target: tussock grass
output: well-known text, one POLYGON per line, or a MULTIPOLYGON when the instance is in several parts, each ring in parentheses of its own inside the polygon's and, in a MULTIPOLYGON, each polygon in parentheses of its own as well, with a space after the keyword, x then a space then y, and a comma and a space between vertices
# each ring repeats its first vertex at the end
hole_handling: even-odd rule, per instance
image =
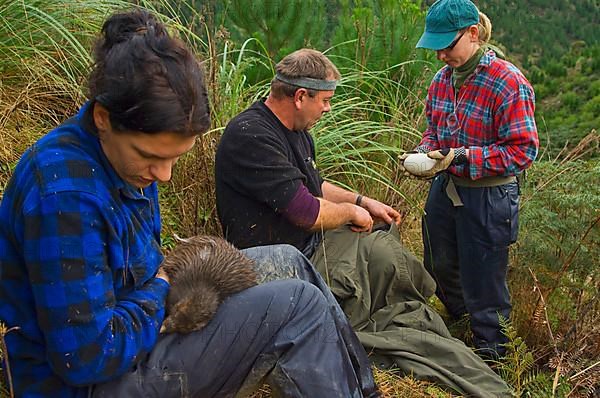
MULTIPOLYGON (((419 128, 420 120, 413 118, 416 109, 420 109, 421 101, 415 91, 418 87, 406 87, 391 78, 409 64, 405 63, 380 71, 368 71, 358 64, 353 68, 341 68, 342 78, 332 103, 332 109, 312 131, 317 149, 317 161, 323 175, 342 186, 379 199, 399 208, 403 207, 414 208, 418 205, 410 194, 419 183, 401 184, 406 181, 398 172, 398 156, 405 150, 412 149, 419 140, 421 135, 419 128)), ((348 64, 350 60, 342 60, 337 56, 332 60, 348 64)))
POLYGON ((83 79, 91 63, 90 48, 92 40, 98 31, 105 16, 112 10, 125 7, 129 4, 124 1, 69 1, 23 0, 21 1, 5 1, 0 4, 0 69, 4 86, 10 85, 11 89, 20 94, 13 97, 16 102, 12 106, 17 109, 24 99, 40 101, 39 107, 49 113, 56 112, 60 114, 70 110, 82 101, 84 94, 82 88, 83 79))
POLYGON ((91 62, 90 51, 91 41, 100 27, 101 22, 110 11, 126 5, 126 1, 92 1, 88 2, 45 0, 0 1, 0 131, 0 186, 2 190, 11 171, 22 152, 46 131, 58 124, 75 111, 84 99, 82 82, 91 62))
MULTIPOLYGON (((503 368, 505 376, 523 396, 593 396, 600 381, 600 298, 598 210, 600 165, 597 156, 599 138, 595 130, 579 147, 552 160, 535 163, 523 188, 520 240, 511 250, 510 282, 514 308, 512 322, 507 328, 516 355, 503 368), (584 161, 581 154, 591 154, 592 160, 584 161)), ((0 181, 0 196, 21 153, 40 136, 73 114, 85 99, 83 85, 90 62, 89 50, 102 22, 112 11, 129 7, 130 3, 115 0, 65 1, 20 0, 0 2, 0 181)), ((418 140, 423 126, 422 102, 425 73, 422 81, 404 79, 403 69, 419 66, 413 62, 400 64, 386 70, 370 71, 362 65, 345 62, 336 55, 341 64, 356 66, 342 69, 343 78, 333 102, 333 108, 313 130, 319 155, 318 163, 325 177, 351 189, 379 199, 401 210, 404 216, 401 232, 405 245, 418 256, 422 252, 420 220, 429 183, 403 177, 398 172, 397 156, 402 150, 411 149, 418 140)), ((186 2, 178 2, 176 7, 166 0, 137 2, 154 10, 189 44, 204 61, 211 98, 213 124, 211 130, 198 139, 195 149, 180 160, 171 182, 162 186, 160 196, 164 223, 163 238, 166 248, 171 246, 173 233, 185 236, 201 233, 221 234, 214 205, 213 160, 219 138, 228 120, 268 92, 268 79, 252 83, 248 77, 259 68, 262 75, 272 76, 274 62, 258 39, 248 39, 239 46, 230 41, 226 31, 210 23, 210 18, 186 2)), ((435 387, 395 373, 375 369, 375 376, 388 397, 450 397, 435 387)), ((457 324, 453 333, 465 339, 465 325, 457 324)))

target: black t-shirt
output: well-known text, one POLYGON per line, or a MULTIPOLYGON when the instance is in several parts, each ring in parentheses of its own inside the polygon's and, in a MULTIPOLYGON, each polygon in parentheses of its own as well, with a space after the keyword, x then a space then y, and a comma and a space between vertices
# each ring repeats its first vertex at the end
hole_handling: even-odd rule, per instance
POLYGON ((314 234, 302 229, 289 222, 281 213, 287 207, 299 188, 303 183, 312 195, 322 197, 321 185, 323 181, 320 176, 314 161, 315 156, 314 143, 309 133, 305 131, 292 131, 286 128, 262 101, 259 101, 230 121, 223 134, 217 150, 215 166, 217 211, 225 237, 237 247, 242 248, 281 243, 290 243, 302 251, 314 234))

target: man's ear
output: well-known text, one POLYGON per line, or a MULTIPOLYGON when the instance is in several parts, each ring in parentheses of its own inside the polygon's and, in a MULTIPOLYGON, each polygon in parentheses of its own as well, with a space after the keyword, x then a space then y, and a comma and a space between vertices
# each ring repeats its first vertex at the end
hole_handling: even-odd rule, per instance
POLYGON ((308 95, 308 94, 307 90, 303 88, 298 88, 300 89, 297 89, 294 95, 294 102, 296 109, 300 109, 304 101, 308 95))
POLYGON ((110 115, 108 110, 103 106, 97 102, 95 102, 93 112, 93 118, 95 125, 98 131, 101 136, 104 132, 111 130, 110 115))

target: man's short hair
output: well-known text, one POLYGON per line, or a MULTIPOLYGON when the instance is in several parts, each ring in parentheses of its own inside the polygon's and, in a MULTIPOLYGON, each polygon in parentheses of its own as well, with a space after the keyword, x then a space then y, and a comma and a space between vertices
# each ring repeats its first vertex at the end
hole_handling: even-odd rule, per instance
MULTIPOLYGON (((283 58, 275 67, 276 73, 287 78, 308 78, 324 80, 339 80, 341 76, 337 68, 325 55, 318 51, 313 49, 303 48, 292 53, 283 58)), ((296 91, 302 87, 287 83, 274 78, 271 82, 271 94, 276 98, 293 97, 296 91)), ((318 91, 313 89, 307 89, 309 96, 314 97, 318 91)))

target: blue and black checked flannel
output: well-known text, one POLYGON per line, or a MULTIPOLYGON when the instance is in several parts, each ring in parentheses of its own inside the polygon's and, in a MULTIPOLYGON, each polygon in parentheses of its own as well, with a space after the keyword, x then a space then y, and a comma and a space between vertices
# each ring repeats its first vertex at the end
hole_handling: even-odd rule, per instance
POLYGON ((10 327, 19 327, 5 336, 15 390, 18 396, 37 397, 84 397, 87 393, 87 386, 117 377, 128 370, 154 347, 164 315, 164 306, 169 284, 154 277, 162 259, 160 248, 160 217, 155 183, 141 192, 126 184, 115 172, 102 152, 98 138, 83 127, 83 116, 89 107, 87 103, 77 115, 42 138, 24 153, 5 191, 0 207, 0 320, 10 327))

